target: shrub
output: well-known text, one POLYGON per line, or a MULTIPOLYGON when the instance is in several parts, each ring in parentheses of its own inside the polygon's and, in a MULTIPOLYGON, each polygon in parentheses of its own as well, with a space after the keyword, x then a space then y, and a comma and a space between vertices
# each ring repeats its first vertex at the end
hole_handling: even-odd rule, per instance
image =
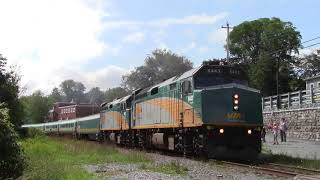
POLYGON ((0 104, 0 179, 12 178, 16 178, 22 175, 23 171, 24 163, 24 159, 21 148, 18 142, 18 136, 9 120, 8 109, 3 107, 3 104, 0 104))
POLYGON ((30 138, 43 137, 45 136, 44 132, 38 129, 34 128, 29 128, 27 129, 26 130, 26 137, 30 138))

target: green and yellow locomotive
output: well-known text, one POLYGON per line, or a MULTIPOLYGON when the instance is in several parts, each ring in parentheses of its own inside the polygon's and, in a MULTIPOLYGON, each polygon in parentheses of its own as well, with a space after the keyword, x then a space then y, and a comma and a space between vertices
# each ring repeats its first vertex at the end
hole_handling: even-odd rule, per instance
MULTIPOLYGON (((263 123, 260 92, 248 86, 244 73, 237 66, 221 65, 221 62, 207 62, 199 67, 178 75, 151 87, 136 90, 130 95, 118 99, 112 102, 102 104, 100 114, 72 120, 47 123, 34 126, 48 132, 52 132, 60 134, 73 134, 78 137, 82 136, 94 138, 99 136, 101 140, 109 140, 125 146, 144 148, 155 148, 169 150, 189 155, 206 155, 211 158, 241 158, 254 157, 261 152, 261 129, 263 123)), ((23 127, 34 127, 31 124, 23 127)))
POLYGON ((151 87, 137 90, 133 94, 104 105, 101 107, 104 109, 101 113, 101 131, 106 138, 109 138, 119 144, 144 148, 157 148, 171 150, 187 154, 205 154, 211 157, 231 157, 232 154, 236 157, 243 157, 249 155, 257 155, 261 150, 261 142, 260 131, 263 124, 262 120, 261 99, 259 91, 248 87, 247 82, 243 73, 239 68, 232 66, 220 65, 216 63, 206 63, 201 66, 169 79, 151 87))

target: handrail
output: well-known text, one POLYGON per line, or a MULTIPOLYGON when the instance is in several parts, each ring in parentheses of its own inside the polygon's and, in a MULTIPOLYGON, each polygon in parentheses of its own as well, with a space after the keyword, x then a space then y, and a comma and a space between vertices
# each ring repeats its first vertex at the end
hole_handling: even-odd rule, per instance
POLYGON ((283 109, 296 109, 303 108, 316 107, 320 107, 320 88, 316 89, 302 90, 300 91, 290 92, 282 94, 265 97, 262 98, 262 110, 265 111, 269 111, 283 109))

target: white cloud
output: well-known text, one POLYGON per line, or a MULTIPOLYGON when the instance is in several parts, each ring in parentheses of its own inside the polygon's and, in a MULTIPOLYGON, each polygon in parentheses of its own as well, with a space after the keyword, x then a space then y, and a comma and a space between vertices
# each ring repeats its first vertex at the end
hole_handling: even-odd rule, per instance
POLYGON ((226 42, 227 33, 226 29, 224 29, 220 28, 222 29, 217 29, 210 33, 209 34, 209 39, 208 37, 209 43, 225 44, 226 42))
POLYGON ((144 33, 140 32, 136 32, 134 33, 128 34, 125 38, 124 36, 123 42, 126 43, 131 43, 138 44, 142 42, 145 38, 145 37, 144 33))
MULTIPOLYGON (((88 90, 94 87, 99 87, 103 90, 114 87, 119 86, 123 75, 129 72, 129 69, 125 69, 114 65, 111 65, 104 67, 90 71, 86 71, 81 69, 68 68, 64 68, 54 69, 54 72, 58 75, 54 76, 47 80, 47 76, 38 76, 37 78, 29 80, 25 86, 27 89, 26 94, 29 94, 33 92, 32 90, 40 89, 46 93, 46 94, 50 93, 53 88, 58 86, 61 82, 68 79, 72 79, 76 81, 82 82, 88 90)), ((41 75, 45 73, 45 71, 40 71, 41 75)), ((47 73, 51 75, 51 72, 47 73)))
POLYGON ((105 90, 113 87, 119 86, 119 82, 121 82, 122 78, 122 76, 129 72, 129 69, 125 69, 117 66, 110 65, 110 66, 105 67, 96 71, 91 72, 90 71, 86 77, 85 75, 83 82, 87 84, 88 89, 92 87, 98 86, 105 90))
POLYGON ((82 66, 86 64, 91 59, 99 56, 104 52, 109 52, 116 54, 119 48, 114 48, 98 39, 104 27, 102 20, 103 17, 108 16, 108 12, 103 12, 101 5, 104 2, 97 0, 93 3, 87 3, 87 1, 75 0, 57 0, 53 1, 49 0, 31 0, 27 1, 11 0, 9 1, 0 1, 0 5, 1 9, 0 14, 1 29, 0 30, 0 52, 9 59, 9 64, 17 64, 21 67, 22 79, 22 85, 28 88, 27 92, 31 92, 36 89, 46 90, 51 86, 57 85, 61 80, 64 75, 56 73, 62 70, 68 68, 69 72, 76 72, 80 71, 82 66))
POLYGON ((225 18, 229 15, 227 14, 229 13, 223 12, 216 15, 210 15, 204 14, 187 16, 182 18, 169 18, 152 21, 148 23, 148 24, 156 26, 160 26, 179 25, 192 25, 190 24, 197 25, 204 25, 213 24, 217 22, 217 21, 225 18))
POLYGON ((187 52, 196 48, 196 42, 192 41, 194 42, 191 42, 185 47, 180 50, 180 53, 183 54, 189 53, 187 52))
POLYGON ((204 13, 200 14, 193 15, 187 16, 180 18, 166 18, 148 21, 134 21, 126 20, 110 21, 105 23, 105 27, 108 29, 118 28, 127 27, 125 28, 132 27, 146 26, 159 27, 166 27, 172 25, 209 25, 214 24, 218 21, 227 17, 229 13, 225 12, 224 12, 214 15, 208 15, 204 13))

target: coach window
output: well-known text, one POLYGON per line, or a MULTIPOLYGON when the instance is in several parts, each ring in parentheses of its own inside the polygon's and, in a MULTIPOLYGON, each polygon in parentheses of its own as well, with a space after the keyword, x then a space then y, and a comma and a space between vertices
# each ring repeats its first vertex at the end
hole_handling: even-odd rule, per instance
POLYGON ((182 84, 182 90, 183 94, 188 94, 192 92, 191 82, 188 80, 186 82, 185 80, 182 84))
POLYGON ((158 87, 156 87, 151 90, 151 95, 154 95, 158 93, 158 87))
POLYGON ((114 105, 110 104, 109 108, 110 110, 113 106, 114 105))

